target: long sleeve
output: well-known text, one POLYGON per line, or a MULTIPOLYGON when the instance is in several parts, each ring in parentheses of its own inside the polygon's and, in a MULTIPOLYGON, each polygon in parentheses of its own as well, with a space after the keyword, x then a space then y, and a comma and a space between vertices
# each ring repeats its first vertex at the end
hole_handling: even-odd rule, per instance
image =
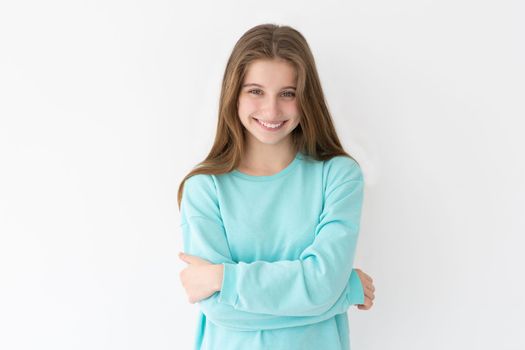
MULTIPOLYGON (((360 298, 360 294, 355 292, 358 288, 362 288, 357 273, 354 272, 349 281, 349 287, 342 293, 334 304, 323 312, 313 313, 307 316, 297 316, 287 315, 279 310, 275 310, 275 314, 259 313, 237 310, 233 306, 219 302, 220 292, 215 293, 211 296, 198 302, 200 309, 211 321, 220 326, 241 331, 264 330, 299 326, 321 322, 332 317, 337 314, 345 312, 353 304, 364 303, 360 298), (350 291, 354 292, 351 296, 350 291)), ((231 258, 223 229, 217 222, 213 222, 208 218, 197 216, 187 218, 187 222, 181 225, 184 239, 184 250, 189 254, 198 256, 214 263, 226 262, 235 264, 231 258)))
MULTIPOLYGON (((323 313, 331 308, 350 285, 355 251, 359 232, 364 183, 362 173, 357 163, 349 158, 339 158, 340 162, 332 163, 333 168, 327 179, 323 209, 317 226, 313 243, 301 253, 299 259, 270 262, 264 261, 255 261, 251 263, 240 262, 236 263, 224 262, 223 284, 218 297, 219 303, 233 306, 236 310, 260 313, 280 313, 295 316, 302 316, 323 313)), ((353 292, 352 288, 346 292, 353 292)))
MULTIPOLYGON (((214 194, 214 185, 211 177, 204 175, 196 175, 186 180, 181 207, 181 226, 183 235, 184 249, 188 254, 196 255, 217 264, 221 263, 236 264, 232 259, 221 218, 217 200, 214 194)), ((256 330, 273 329, 298 326, 320 322, 337 314, 344 313, 351 304, 362 304, 364 300, 362 286, 355 270, 348 280, 347 287, 339 296, 336 302, 322 310, 302 316, 287 315, 285 310, 276 309, 261 313, 235 309, 232 305, 219 302, 220 294, 219 292, 199 302, 201 311, 213 322, 221 326, 238 330, 256 330)))

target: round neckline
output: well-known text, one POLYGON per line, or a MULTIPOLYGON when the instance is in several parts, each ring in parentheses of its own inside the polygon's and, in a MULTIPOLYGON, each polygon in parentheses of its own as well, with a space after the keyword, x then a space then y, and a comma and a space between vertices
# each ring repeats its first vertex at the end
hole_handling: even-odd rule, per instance
POLYGON ((269 175, 250 175, 242 172, 236 169, 232 170, 232 174, 238 177, 254 181, 267 181, 276 179, 284 176, 294 169, 302 156, 299 150, 295 156, 293 160, 283 169, 275 174, 269 175))

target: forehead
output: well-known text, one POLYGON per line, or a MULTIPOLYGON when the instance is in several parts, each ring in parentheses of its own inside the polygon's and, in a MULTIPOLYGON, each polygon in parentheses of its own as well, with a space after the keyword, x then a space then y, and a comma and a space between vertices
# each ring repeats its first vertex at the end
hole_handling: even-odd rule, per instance
POLYGON ((291 85, 295 85, 296 81, 296 70, 292 64, 282 59, 266 59, 264 60, 256 60, 248 65, 243 84, 244 83, 254 83, 259 84, 265 87, 274 87, 278 88, 282 86, 291 85))

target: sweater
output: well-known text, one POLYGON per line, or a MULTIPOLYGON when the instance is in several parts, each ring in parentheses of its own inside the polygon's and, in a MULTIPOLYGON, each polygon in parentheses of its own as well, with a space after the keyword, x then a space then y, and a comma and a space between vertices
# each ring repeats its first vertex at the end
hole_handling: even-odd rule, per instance
POLYGON ((283 170, 268 176, 249 175, 236 169, 220 175, 196 174, 185 180, 180 209, 180 224, 185 252, 224 266, 221 290, 197 303, 199 307, 194 346, 194 350, 296 350, 350 350, 349 325, 347 311, 351 305, 364 304, 364 289, 353 265, 359 231, 364 185, 363 175, 357 162, 346 156, 336 156, 326 161, 318 161, 298 151, 295 157, 283 170))

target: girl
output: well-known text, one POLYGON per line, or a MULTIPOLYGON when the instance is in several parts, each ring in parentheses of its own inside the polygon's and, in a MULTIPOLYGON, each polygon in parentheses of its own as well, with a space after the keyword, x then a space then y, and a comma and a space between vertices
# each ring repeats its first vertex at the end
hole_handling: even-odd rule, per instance
POLYGON ((302 349, 349 350, 350 344, 347 311, 351 304, 364 311, 372 308, 375 290, 371 277, 360 270, 352 269, 359 232, 364 182, 359 164, 343 150, 327 107, 312 54, 304 37, 296 30, 288 26, 265 24, 251 28, 237 42, 227 63, 222 85, 216 138, 209 155, 182 180, 178 194, 184 250, 179 256, 188 265, 179 274, 190 303, 199 303, 200 309, 194 349, 273 349, 302 349))

